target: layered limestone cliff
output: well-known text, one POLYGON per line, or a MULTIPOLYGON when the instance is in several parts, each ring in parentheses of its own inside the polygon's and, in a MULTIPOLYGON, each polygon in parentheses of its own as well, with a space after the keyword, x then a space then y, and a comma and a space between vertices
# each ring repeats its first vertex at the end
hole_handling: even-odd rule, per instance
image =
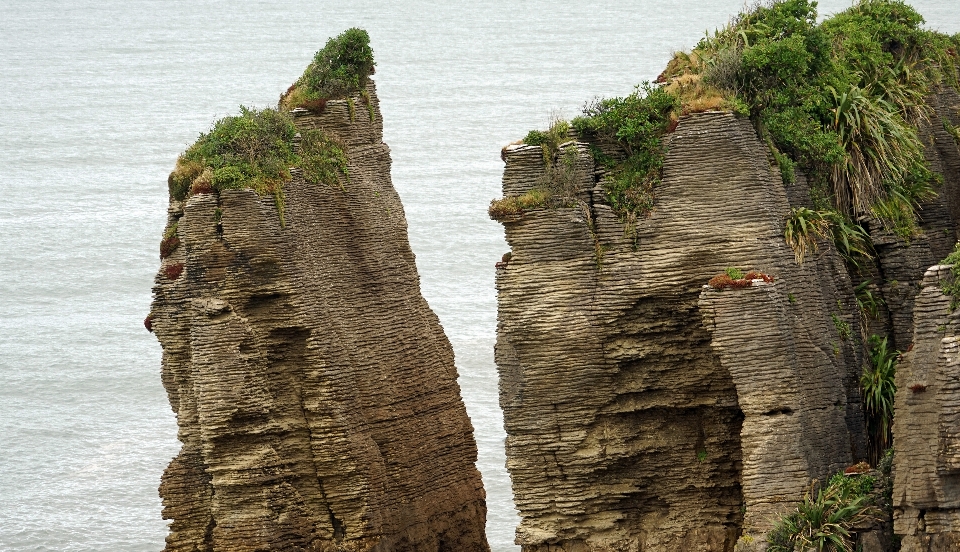
MULTIPOLYGON (((524 551, 730 551, 744 535, 748 542, 772 526, 771 516, 792 506, 813 478, 824 478, 866 454, 863 420, 857 383, 863 353, 852 338, 859 330, 851 282, 839 256, 824 242, 818 255, 799 267, 783 238, 783 221, 791 206, 785 187, 749 121, 714 111, 685 118, 668 138, 668 149, 655 210, 637 223, 635 241, 605 201, 593 160, 584 144, 570 142, 562 148, 578 148, 579 207, 532 210, 504 223, 513 258, 498 271, 499 321, 496 353, 506 427, 508 464, 521 520, 516 536, 524 551), (773 275, 774 283, 738 291, 703 291, 707 280, 733 265, 773 275)), ((544 166, 539 146, 510 146, 505 150, 504 195, 519 195, 535 186, 544 166)))
POLYGON ((452 349, 434 313, 423 299, 400 200, 391 183, 389 149, 382 141, 382 118, 372 82, 363 97, 328 101, 320 114, 294 109, 294 121, 299 130, 319 129, 343 145, 350 175, 337 186, 308 183, 297 170, 284 186, 284 226, 273 197, 261 197, 249 189, 194 194, 183 202, 171 200, 167 231, 174 229, 181 244, 166 258, 156 279, 150 322, 163 347, 162 378, 178 421, 182 449, 164 473, 160 490, 164 518, 172 520, 166 551, 318 550, 333 551, 485 551, 485 505, 471 425, 460 397, 452 349))
POLYGON ((525 552, 558 551, 764 550, 767 534, 780 515, 792 510, 816 480, 822 482, 845 466, 880 454, 867 435, 859 379, 870 360, 868 335, 888 336, 890 351, 919 347, 898 378, 895 472, 897 529, 909 551, 954 551, 958 494, 949 457, 959 403, 950 396, 949 346, 938 341, 919 346, 935 328, 951 328, 943 298, 919 297, 926 268, 950 254, 960 232, 960 150, 952 129, 960 125, 960 94, 945 87, 929 98, 930 118, 918 128, 927 165, 942 178, 934 196, 920 202, 917 231, 906 239, 878 220, 863 216, 856 222, 869 234, 874 256, 850 264, 825 240, 801 265, 784 241, 784 224, 792 208, 816 208, 803 173, 786 184, 768 148, 749 121, 718 111, 686 116, 664 137, 666 156, 652 211, 632 227, 614 213, 602 181, 606 174, 600 159, 623 157, 617 146, 594 136, 588 144, 571 132, 550 161, 542 146, 518 144, 504 148, 503 201, 490 210, 503 223, 512 254, 497 269, 499 319, 496 355, 507 434, 507 462, 521 519, 516 538, 525 552), (772 275, 748 288, 719 291, 704 284, 730 266, 772 275), (907 396, 905 375, 923 363, 940 366, 941 392, 907 396), (563 182, 562 201, 535 202, 561 161, 576 173, 563 182), (873 294, 875 315, 858 303, 857 285, 873 294), (932 431, 934 409, 941 426, 932 431))
POLYGON ((893 492, 895 532, 903 536, 901 552, 942 552, 960 550, 960 312, 951 308, 952 298, 944 294, 941 288, 942 281, 953 279, 950 266, 933 266, 926 272, 914 310, 916 323, 912 350, 904 355, 898 369, 894 424, 895 476, 893 492))

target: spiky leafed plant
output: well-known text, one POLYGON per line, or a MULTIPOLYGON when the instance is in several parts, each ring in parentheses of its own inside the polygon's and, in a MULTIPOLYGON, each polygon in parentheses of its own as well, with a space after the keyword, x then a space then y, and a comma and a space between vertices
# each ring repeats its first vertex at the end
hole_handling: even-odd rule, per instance
POLYGON ((844 481, 843 475, 833 476, 827 486, 819 486, 817 480, 813 483, 796 510, 780 519, 768 536, 768 552, 790 552, 811 550, 835 552, 853 552, 855 544, 851 529, 857 525, 876 516, 878 512, 869 493, 873 485, 872 481, 865 481, 870 485, 852 485, 844 481))
POLYGON ((841 92, 830 88, 834 103, 832 124, 839 137, 846 154, 843 160, 833 165, 830 173, 836 204, 844 213, 870 213, 872 206, 887 197, 887 190, 891 187, 903 187, 912 180, 914 170, 924 165, 923 149, 915 130, 908 126, 899 114, 900 110, 885 99, 866 94, 857 85, 841 92))
POLYGON ((867 425, 870 443, 871 462, 875 464, 880 458, 883 451, 889 447, 892 441, 892 425, 894 402, 896 387, 894 379, 899 352, 889 348, 887 338, 874 335, 869 338, 871 366, 865 368, 861 376, 860 381, 867 418, 867 425))
POLYGON ((861 257, 871 257, 869 236, 864 229, 836 211, 828 210, 817 211, 804 207, 799 207, 792 210, 785 223, 785 240, 793 250, 798 263, 802 263, 807 252, 816 250, 818 238, 831 238, 840 254, 851 264, 857 265, 861 257))

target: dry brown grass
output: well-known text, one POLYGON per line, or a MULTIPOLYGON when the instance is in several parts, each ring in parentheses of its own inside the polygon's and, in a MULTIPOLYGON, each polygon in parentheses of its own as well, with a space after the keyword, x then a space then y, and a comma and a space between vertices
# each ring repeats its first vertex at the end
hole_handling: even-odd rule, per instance
POLYGON ((546 207, 551 197, 551 193, 538 189, 533 189, 519 196, 511 196, 492 201, 488 209, 488 213, 491 219, 503 222, 513 220, 519 218, 526 210, 546 207))
POLYGON ((294 84, 281 96, 278 107, 283 111, 289 111, 298 108, 303 108, 316 113, 323 113, 328 100, 326 98, 316 99, 311 99, 306 90, 302 85, 294 84))
POLYGON ((667 92, 680 98, 681 108, 681 115, 711 111, 733 111, 733 107, 720 90, 708 84, 704 83, 701 74, 688 73, 670 79, 664 87, 667 92))

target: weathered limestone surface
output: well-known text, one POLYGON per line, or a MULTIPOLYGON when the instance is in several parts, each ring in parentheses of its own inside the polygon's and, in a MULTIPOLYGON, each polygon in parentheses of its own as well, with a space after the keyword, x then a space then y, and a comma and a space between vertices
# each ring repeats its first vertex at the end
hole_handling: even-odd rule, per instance
POLYGON ((950 277, 950 267, 935 265, 925 273, 921 293, 917 296, 914 310, 916 323, 912 351, 903 355, 896 377, 897 390, 894 423, 894 532, 903 536, 901 552, 954 552, 960 549, 960 311, 950 311, 951 298, 943 294, 940 287, 941 281, 950 277))
MULTIPOLYGON (((783 220, 790 207, 786 191, 750 123, 720 112, 685 118, 670 137, 663 177, 653 214, 637 223, 636 240, 628 237, 591 176, 592 160, 582 144, 577 146, 581 204, 577 207, 535 210, 504 223, 513 258, 498 274, 499 320, 496 355, 507 434, 507 462, 521 519, 516 538, 525 551, 732 551, 746 523, 748 535, 769 527, 768 515, 798 499, 811 479, 824 477, 864 454, 863 422, 856 382, 862 358, 852 339, 839 334, 831 315, 858 331, 851 284, 837 255, 827 246, 800 268, 783 239, 783 220), (763 271, 777 278, 773 285, 738 291, 700 293, 709 278, 732 266, 763 271)), ((505 149, 504 195, 517 195, 533 187, 544 168, 540 147, 512 146, 505 149)))
POLYGON ((182 246, 164 262, 154 288, 153 327, 163 346, 163 381, 178 420, 182 450, 165 472, 160 489, 166 519, 172 519, 167 551, 485 551, 485 496, 475 464, 476 445, 459 391, 451 346, 420 292, 418 274, 407 239, 405 215, 391 182, 389 148, 381 142, 382 122, 372 83, 373 121, 359 96, 352 121, 345 101, 330 101, 322 115, 295 113, 299 128, 321 128, 346 144, 350 175, 341 188, 310 185, 297 175, 285 187, 285 227, 281 227, 273 199, 248 190, 194 196, 170 206, 168 227, 176 223, 182 246), (186 268, 177 279, 168 279, 163 269, 181 262, 186 268))

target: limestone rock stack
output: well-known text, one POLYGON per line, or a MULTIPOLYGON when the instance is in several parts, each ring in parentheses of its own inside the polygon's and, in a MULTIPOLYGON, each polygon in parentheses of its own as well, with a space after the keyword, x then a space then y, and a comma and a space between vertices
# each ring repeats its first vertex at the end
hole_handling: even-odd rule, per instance
POLYGON ((894 423, 895 474, 893 495, 895 532, 903 536, 901 552, 943 552, 960 550, 960 322, 960 311, 951 309, 952 298, 942 293, 941 282, 953 278, 950 266, 933 266, 926 273, 921 291, 915 302, 915 325, 913 347, 898 367, 894 423))
MULTIPOLYGON (((771 527, 771 515, 791 507, 812 479, 826 477, 864 454, 865 441, 857 380, 863 355, 852 337, 859 329, 850 280, 838 255, 824 242, 817 257, 798 267, 783 237, 783 221, 792 204, 750 122, 716 111, 684 118, 672 134, 653 213, 637 222, 635 240, 604 200, 586 144, 571 142, 561 148, 577 148, 581 203, 576 207, 534 210, 504 223, 513 258, 498 271, 499 319, 496 357, 501 376, 500 393, 507 433, 507 459, 521 520, 516 536, 524 551, 731 551, 742 535, 753 538, 771 527), (704 284, 727 267, 742 267, 774 275, 774 283, 736 291, 703 291, 704 284)), ((505 150, 504 195, 518 195, 533 187, 544 168, 539 146, 510 146, 505 150)))
POLYGON ((382 141, 382 120, 373 83, 367 84, 367 98, 353 97, 356 110, 344 100, 330 100, 321 115, 295 109, 295 124, 303 131, 317 127, 345 145, 350 177, 341 187, 309 184, 297 173, 285 186, 285 226, 281 226, 274 200, 246 189, 203 193, 169 204, 168 229, 175 225, 181 244, 164 262, 155 284, 151 323, 163 347, 162 378, 178 420, 182 450, 165 471, 160 489, 166 519, 172 520, 166 551, 485 551, 485 496, 475 462, 477 452, 471 425, 460 396, 452 350, 438 320, 420 294, 418 273, 408 242, 403 208, 390 180, 390 150, 382 141))
MULTIPOLYGON (((556 158, 574 159, 573 190, 565 189, 563 203, 501 216, 512 256, 497 268, 499 319, 496 355, 507 434, 507 462, 521 519, 516 538, 526 552, 616 551, 621 552, 765 550, 765 536, 780 514, 791 511, 813 484, 870 455, 858 378, 869 361, 867 335, 889 336, 889 350, 913 350, 898 374, 894 456, 896 529, 909 552, 959 551, 960 465, 953 441, 960 442, 960 400, 955 394, 957 344, 950 341, 956 317, 936 283, 944 268, 925 269, 951 253, 960 230, 960 147, 946 129, 960 126, 960 95, 946 87, 930 98, 933 116, 919 128, 928 166, 943 178, 936 195, 920 205, 919 231, 908 239, 896 236, 877 220, 859 220, 869 232, 876 256, 852 269, 826 240, 800 265, 784 239, 784 222, 792 208, 815 208, 804 174, 785 185, 770 153, 749 122, 724 112, 706 112, 685 117, 665 138, 667 152, 653 210, 634 224, 614 214, 601 182, 606 172, 590 150, 616 157, 616 146, 604 142, 582 143, 571 133, 556 158), (742 289, 718 290, 704 284, 732 266, 773 276, 742 289), (872 318, 859 308, 854 285, 872 288, 878 315, 872 318)), ((518 198, 549 181, 542 146, 512 145, 504 149, 503 195, 518 198)))

